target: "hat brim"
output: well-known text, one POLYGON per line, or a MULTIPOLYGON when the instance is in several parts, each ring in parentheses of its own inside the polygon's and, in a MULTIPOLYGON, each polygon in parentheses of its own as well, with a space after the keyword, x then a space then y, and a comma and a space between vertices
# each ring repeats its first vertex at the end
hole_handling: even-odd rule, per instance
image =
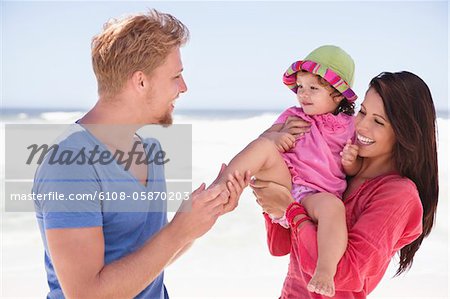
POLYGON ((357 98, 357 96, 346 81, 344 80, 336 73, 333 70, 313 61, 306 60, 304 61, 299 60, 299 61, 294 62, 284 74, 283 77, 283 83, 296 94, 298 88, 296 75, 298 71, 303 70, 313 74, 318 75, 324 79, 337 90, 350 102, 354 102, 357 98))

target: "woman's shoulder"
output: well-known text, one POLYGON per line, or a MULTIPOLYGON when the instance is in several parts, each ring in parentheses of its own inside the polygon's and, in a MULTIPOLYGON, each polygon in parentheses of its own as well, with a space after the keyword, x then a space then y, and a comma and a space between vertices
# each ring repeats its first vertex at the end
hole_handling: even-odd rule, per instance
POLYGON ((392 172, 372 179, 367 182, 363 193, 373 195, 373 200, 383 201, 388 202, 391 206, 396 205, 408 206, 415 205, 421 205, 419 193, 415 184, 412 180, 397 173, 392 172))
POLYGON ((401 190, 417 193, 417 188, 414 182, 409 178, 401 175, 397 172, 393 171, 377 177, 370 180, 369 183, 384 188, 397 188, 401 190))
POLYGON ((423 209, 417 189, 414 183, 409 178, 403 177, 398 174, 391 173, 376 177, 365 182, 354 197, 349 198, 349 202, 346 205, 347 212, 346 216, 351 226, 358 225, 360 230, 363 231, 366 240, 375 248, 381 251, 386 250, 386 254, 391 254, 418 237, 422 230, 422 223, 423 209))

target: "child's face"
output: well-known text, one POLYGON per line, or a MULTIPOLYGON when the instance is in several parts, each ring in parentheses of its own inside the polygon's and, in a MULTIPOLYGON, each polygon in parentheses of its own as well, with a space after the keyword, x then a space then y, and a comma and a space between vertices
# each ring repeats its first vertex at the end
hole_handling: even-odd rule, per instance
POLYGON ((306 72, 297 72, 297 86, 298 84, 297 96, 299 103, 302 108, 307 115, 316 115, 334 112, 337 108, 340 102, 341 98, 337 96, 335 99, 330 95, 332 91, 319 83, 319 80, 316 75, 306 72))

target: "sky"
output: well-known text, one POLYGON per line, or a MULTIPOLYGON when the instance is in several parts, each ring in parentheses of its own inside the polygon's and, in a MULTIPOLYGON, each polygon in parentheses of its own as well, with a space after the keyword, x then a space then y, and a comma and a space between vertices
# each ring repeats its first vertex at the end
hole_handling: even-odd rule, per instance
POLYGON ((420 76, 429 86, 438 110, 449 110, 448 89, 449 26, 448 19, 450 4, 446 1, 402 2, 380 1, 376 2, 358 1, 307 2, 303 1, 277 2, 211 1, 194 2, 112 1, 47 1, 1 1, 1 108, 38 108, 87 109, 95 104, 97 97, 96 80, 91 66, 90 45, 92 37, 100 32, 104 23, 110 18, 147 11, 150 7, 172 14, 186 24, 191 33, 191 41, 181 50, 188 92, 180 97, 175 106, 179 109, 282 109, 296 104, 295 95, 281 83, 282 74, 294 61, 302 59, 315 48, 327 44, 338 45, 352 56, 356 64, 354 89, 362 102, 369 80, 383 71, 410 71, 420 76))

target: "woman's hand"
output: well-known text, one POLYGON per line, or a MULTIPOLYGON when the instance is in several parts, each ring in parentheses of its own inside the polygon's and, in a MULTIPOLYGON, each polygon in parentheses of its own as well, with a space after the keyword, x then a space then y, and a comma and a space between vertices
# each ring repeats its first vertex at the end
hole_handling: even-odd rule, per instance
POLYGON ((281 128, 280 132, 292 134, 295 137, 302 136, 306 133, 310 131, 310 128, 311 124, 298 117, 294 116, 289 116, 286 120, 282 128, 281 128))
POLYGON ((279 152, 285 152, 289 151, 293 146, 294 148, 295 140, 295 136, 289 133, 283 132, 266 132, 261 135, 262 138, 265 138, 273 142, 279 152))
POLYGON ((274 182, 258 180, 257 179, 250 182, 250 186, 253 190, 253 194, 256 196, 256 200, 258 204, 262 207, 264 212, 276 217, 282 217, 284 214, 287 208, 294 200, 289 190, 285 187, 274 182))

